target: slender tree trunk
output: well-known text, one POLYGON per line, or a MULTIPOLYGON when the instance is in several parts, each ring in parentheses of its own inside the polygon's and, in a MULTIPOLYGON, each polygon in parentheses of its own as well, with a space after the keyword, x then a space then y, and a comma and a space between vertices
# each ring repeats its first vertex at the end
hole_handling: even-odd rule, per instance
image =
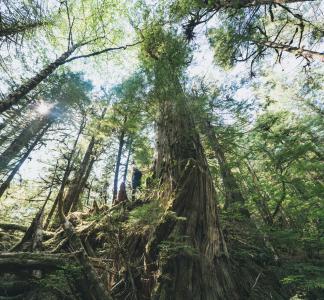
POLYGON ((51 123, 48 123, 41 131, 36 137, 32 144, 28 147, 27 151, 25 152, 11 171, 9 175, 3 183, 1 184, 0 189, 0 198, 1 198, 3 194, 10 185, 10 184, 12 180, 19 170, 22 165, 26 160, 35 147, 36 147, 42 138, 43 136, 51 125, 51 123))
POLYGON ((50 120, 49 115, 36 119, 32 120, 27 127, 25 127, 15 139, 8 147, 0 156, 0 172, 4 172, 8 168, 9 164, 13 159, 17 157, 23 148, 27 147, 30 142, 35 136, 39 134, 40 130, 46 126, 50 120))
POLYGON ((93 165, 95 161, 95 157, 92 157, 87 167, 87 169, 79 185, 79 188, 76 193, 77 197, 75 197, 75 200, 72 205, 70 211, 74 211, 78 209, 79 201, 81 194, 82 194, 87 182, 91 171, 93 167, 93 165))
POLYGON ((253 183, 254 183, 254 187, 256 190, 258 194, 259 198, 256 202, 256 205, 259 211, 261 216, 265 223, 266 224, 271 226, 273 223, 273 218, 267 203, 267 199, 270 198, 265 194, 264 194, 260 188, 260 182, 258 177, 249 162, 247 160, 247 167, 252 177, 253 183))
POLYGON ((66 195, 64 198, 64 214, 67 215, 70 211, 72 207, 76 207, 78 203, 80 195, 82 192, 84 188, 84 178, 89 170, 89 166, 94 163, 92 162, 93 158, 93 154, 95 143, 95 139, 93 136, 90 141, 87 149, 79 168, 75 175, 74 179, 72 181, 71 185, 68 190, 66 195))
POLYGON ((66 60, 80 45, 76 44, 67 51, 65 52, 53 62, 48 65, 32 78, 28 80, 19 87, 14 91, 7 96, 6 99, 0 102, 0 113, 1 113, 9 109, 14 105, 18 103, 25 96, 50 75, 60 66, 64 64, 66 60))
POLYGON ((128 148, 128 153, 125 165, 124 173, 123 178, 123 182, 126 183, 128 171, 130 158, 132 151, 132 141, 131 139, 127 142, 128 148))
POLYGON ((76 147, 80 137, 84 129, 85 125, 85 118, 83 118, 78 131, 77 136, 73 144, 72 149, 67 159, 67 163, 62 180, 60 187, 60 189, 55 199, 51 209, 49 213, 45 222, 44 227, 45 231, 47 229, 56 209, 58 204, 61 199, 63 199, 65 187, 66 187, 66 183, 72 170, 73 162, 74 155, 76 151, 76 147))
POLYGON ((322 53, 306 49, 302 47, 296 47, 288 45, 275 42, 267 41, 253 41, 254 43, 258 45, 263 46, 281 51, 284 51, 293 54, 298 57, 302 57, 309 60, 317 60, 323 62, 324 62, 324 53, 322 53))
MULTIPOLYGON (((125 131, 126 130, 122 129, 119 139, 118 151, 117 154, 115 168, 114 180, 113 193, 113 203, 116 201, 118 189, 118 185, 119 173, 121 161, 123 147, 125 142, 124 137, 125 139, 125 131)), ((125 117, 124 124, 127 120, 127 117, 125 117)))
POLYGON ((225 192, 225 203, 224 208, 227 209, 232 208, 238 204, 238 209, 243 210, 247 212, 244 208, 244 203, 245 201, 238 184, 230 168, 226 159, 225 154, 221 145, 218 140, 218 139, 210 122, 205 122, 205 131, 208 137, 210 143, 218 162, 223 183, 225 192))

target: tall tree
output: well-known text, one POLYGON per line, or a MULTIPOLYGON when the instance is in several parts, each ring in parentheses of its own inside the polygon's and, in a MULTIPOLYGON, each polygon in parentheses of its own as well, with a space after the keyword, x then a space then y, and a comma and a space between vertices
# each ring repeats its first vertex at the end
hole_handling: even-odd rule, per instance
POLYGON ((51 125, 49 121, 43 128, 35 138, 35 139, 27 148, 27 149, 18 160, 12 169, 9 175, 1 185, 0 188, 0 199, 4 193, 10 185, 10 184, 12 180, 19 170, 20 168, 29 156, 34 149, 39 143, 46 132, 51 125))
POLYGON ((124 50, 130 46, 137 44, 127 44, 117 47, 107 47, 108 43, 110 44, 112 39, 114 39, 113 34, 119 29, 112 29, 109 33, 113 36, 107 36, 107 31, 102 28, 102 20, 107 14, 114 15, 114 10, 108 10, 104 3, 98 3, 99 7, 85 6, 80 3, 75 2, 72 4, 67 1, 62 1, 63 6, 62 10, 66 13, 61 12, 57 17, 59 22, 55 28, 66 35, 66 45, 62 49, 66 49, 53 61, 46 65, 35 75, 21 84, 16 86, 13 91, 8 94, 0 103, 0 113, 4 112, 20 102, 25 96, 56 71, 60 66, 78 59, 87 58, 118 50, 124 50), (85 10, 82 19, 79 15, 79 10, 85 10), (78 55, 73 55, 77 50, 84 51, 78 55), (78 30, 74 29, 78 26, 78 30))
POLYGON ((205 121, 205 130, 207 137, 208 135, 209 142, 213 150, 219 165, 221 175, 225 191, 225 209, 230 208, 238 204, 237 209, 244 211, 244 204, 245 200, 240 190, 240 188, 230 168, 224 152, 222 147, 218 139, 214 129, 210 123, 211 122, 205 121))
POLYGON ((45 115, 37 116, 36 119, 32 120, 30 124, 27 125, 15 139, 0 156, 0 172, 4 172, 9 166, 9 164, 15 157, 16 159, 23 148, 27 147, 31 140, 41 132, 44 127, 49 128, 48 124, 52 123, 51 118, 54 114, 55 108, 49 114, 45 115))
POLYGON ((63 120, 68 113, 73 107, 85 105, 88 100, 87 93, 91 87, 89 83, 83 80, 80 74, 67 73, 58 78, 58 79, 48 90, 44 91, 42 96, 48 100, 46 101, 41 101, 34 106, 33 107, 36 115, 33 120, 28 123, 0 155, 1 160, 0 165, 0 172, 5 173, 9 170, 12 170, 4 182, 3 188, 9 187, 7 183, 11 181, 13 176, 18 172, 20 167, 38 144, 41 138, 49 128, 60 120, 63 120), (19 159, 12 168, 10 163, 18 158, 19 159), (24 148, 27 148, 26 152, 22 154, 21 159, 19 157, 24 148), (51 102, 52 100, 55 104, 51 102))
POLYGON ((149 29, 145 41, 143 53, 147 58, 146 63, 154 75, 154 96, 158 105, 157 153, 156 174, 160 181, 160 187, 163 192, 160 197, 160 201, 165 204, 169 213, 174 212, 176 217, 166 217, 156 228, 154 237, 148 246, 150 258, 157 263, 160 269, 160 276, 155 298, 162 299, 173 297, 180 299, 200 298, 207 299, 238 299, 238 291, 231 277, 228 263, 226 258, 228 254, 220 225, 215 198, 216 194, 206 160, 194 122, 187 108, 186 98, 181 85, 181 76, 188 59, 188 50, 181 39, 165 31, 159 25, 149 29), (159 245, 165 243, 174 243, 179 250, 169 256, 165 262, 159 261, 159 245))

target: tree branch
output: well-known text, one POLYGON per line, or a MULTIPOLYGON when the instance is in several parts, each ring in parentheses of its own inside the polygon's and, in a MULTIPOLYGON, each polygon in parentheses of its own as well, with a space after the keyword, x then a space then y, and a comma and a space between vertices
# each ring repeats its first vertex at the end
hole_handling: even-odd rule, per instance
POLYGON ((123 46, 115 47, 111 47, 103 49, 104 50, 97 51, 87 54, 76 56, 69 59, 65 60, 65 63, 71 62, 71 61, 82 58, 86 58, 99 55, 108 52, 122 49, 124 50, 128 48, 139 44, 143 42, 142 41, 138 41, 138 42, 131 44, 127 44, 123 46))

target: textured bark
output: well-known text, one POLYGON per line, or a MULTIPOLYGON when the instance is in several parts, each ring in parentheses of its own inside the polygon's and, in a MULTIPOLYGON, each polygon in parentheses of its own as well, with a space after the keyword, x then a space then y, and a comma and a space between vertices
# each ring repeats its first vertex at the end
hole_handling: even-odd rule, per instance
POLYGON ((158 138, 157 145, 158 155, 156 167, 157 176, 160 180, 161 190, 160 199, 168 206, 169 216, 157 228, 155 234, 148 247, 150 260, 155 261, 164 256, 158 248, 164 243, 171 245, 171 252, 167 256, 166 261, 159 260, 160 277, 158 282, 154 299, 214 299, 239 299, 233 280, 231 280, 230 269, 227 259, 227 250, 220 226, 215 191, 204 153, 194 123, 186 106, 184 96, 181 92, 181 88, 175 78, 172 89, 179 92, 173 100, 160 99, 160 115, 158 123, 158 138), (173 251, 172 245, 176 247, 173 251))
POLYGON ((45 116, 40 118, 32 120, 20 133, 15 139, 0 156, 0 172, 4 172, 8 167, 10 163, 13 159, 17 158, 19 154, 23 148, 28 147, 28 145, 40 132, 45 126, 47 127, 50 120, 48 116, 45 116))
POLYGON ((127 201, 128 199, 126 191, 126 187, 124 182, 123 181, 120 185, 118 194, 117 198, 115 202, 115 204, 117 204, 127 201))
POLYGON ((79 208, 80 201, 80 197, 83 192, 88 180, 90 174, 92 170, 94 162, 95 162, 95 157, 92 157, 89 163, 86 171, 85 174, 82 179, 79 186, 80 188, 78 191, 78 197, 76 197, 75 201, 74 201, 70 211, 75 211, 79 208))
POLYGON ((44 208, 44 204, 43 206, 38 212, 32 221, 30 226, 29 226, 21 240, 9 251, 19 252, 17 251, 29 251, 34 252, 32 251, 40 249, 43 237, 43 216, 44 208))
MULTIPOLYGON (((11 223, 0 223, 0 229, 8 231, 12 230, 13 231, 20 231, 25 233, 28 229, 28 226, 24 226, 19 224, 11 223)), ((47 231, 43 231, 44 237, 47 238, 52 238, 55 234, 53 232, 47 231)))
POLYGON ((67 51, 65 52, 53 62, 48 65, 32 78, 28 80, 14 91, 7 96, 6 99, 0 102, 0 113, 1 113, 9 109, 14 105, 19 103, 19 101, 31 91, 39 84, 49 76, 60 66, 64 64, 66 60, 80 45, 76 44, 67 51))
POLYGON ((76 233, 74 226, 71 223, 66 217, 64 211, 64 206, 63 199, 60 199, 58 205, 59 219, 62 226, 66 235, 70 245, 70 249, 74 251, 78 251, 77 259, 83 268, 83 278, 77 282, 79 282, 79 286, 83 299, 106 300, 110 300, 111 298, 103 284, 96 273, 96 272, 92 266, 88 256, 86 255, 86 251, 80 238, 76 233))
POLYGON ((30 146, 29 145, 27 150, 18 161, 14 167, 11 171, 9 175, 3 183, 1 184, 0 189, 0 199, 4 193, 10 185, 10 184, 12 180, 19 170, 20 168, 29 156, 30 154, 38 144, 42 138, 43 136, 51 125, 51 123, 47 123, 47 124, 40 132, 30 146))

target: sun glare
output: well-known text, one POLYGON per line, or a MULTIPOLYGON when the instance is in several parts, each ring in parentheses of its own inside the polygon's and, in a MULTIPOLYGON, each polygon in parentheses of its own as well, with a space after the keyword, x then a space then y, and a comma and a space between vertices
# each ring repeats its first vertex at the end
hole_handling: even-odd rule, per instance
POLYGON ((38 105, 37 104, 36 110, 39 114, 44 115, 48 114, 50 110, 53 106, 53 104, 47 103, 41 100, 38 105))

